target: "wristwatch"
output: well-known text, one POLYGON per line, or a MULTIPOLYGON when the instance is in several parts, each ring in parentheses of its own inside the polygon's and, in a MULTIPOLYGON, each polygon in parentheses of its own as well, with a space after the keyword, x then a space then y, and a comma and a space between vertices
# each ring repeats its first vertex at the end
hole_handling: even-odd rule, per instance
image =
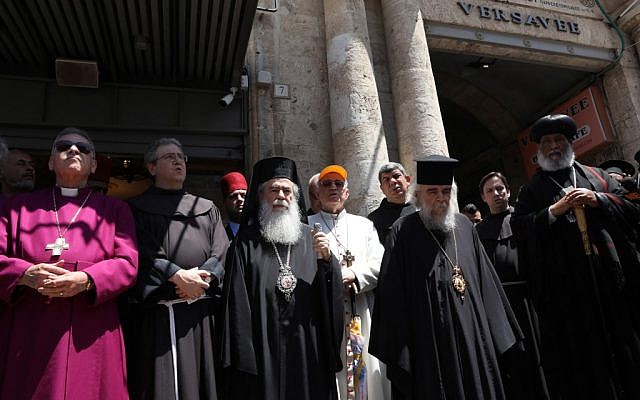
POLYGON ((86 284, 85 289, 86 291, 90 291, 90 290, 94 289, 95 285, 91 277, 87 274, 88 279, 86 284))

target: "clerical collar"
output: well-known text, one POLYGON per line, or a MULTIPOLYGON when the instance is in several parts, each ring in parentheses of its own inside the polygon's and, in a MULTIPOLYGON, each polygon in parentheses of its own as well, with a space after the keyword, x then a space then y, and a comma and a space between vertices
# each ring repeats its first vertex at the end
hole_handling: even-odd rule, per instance
POLYGON ((79 188, 73 188, 59 187, 61 192, 61 195, 64 197, 77 197, 79 192, 79 188))
POLYGON ((343 218, 346 214, 346 209, 343 208, 339 213, 332 213, 322 210, 320 210, 320 213, 326 217, 329 217, 335 220, 343 218))

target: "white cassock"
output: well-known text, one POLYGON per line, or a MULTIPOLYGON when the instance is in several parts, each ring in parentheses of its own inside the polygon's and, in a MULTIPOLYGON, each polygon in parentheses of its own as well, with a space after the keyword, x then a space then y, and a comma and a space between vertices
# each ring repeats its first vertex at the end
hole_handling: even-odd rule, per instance
MULTIPOLYGON (((380 400, 391 399, 391 387, 386 375, 386 369, 383 363, 368 353, 369 338, 371 322, 371 315, 374 303, 374 289, 376 288, 380 267, 384 252, 384 248, 380 241, 376 230, 372 222, 366 218, 348 213, 344 210, 338 214, 332 214, 322 211, 308 217, 310 227, 318 222, 329 239, 331 252, 341 262, 342 268, 348 268, 344 257, 347 249, 354 257, 350 269, 356 274, 359 290, 355 297, 356 311, 361 317, 362 325, 362 332, 365 338, 364 358, 367 370, 368 392, 368 400, 380 400)), ((346 368, 337 374, 339 393, 340 400, 347 400, 346 368)), ((350 296, 345 296, 345 324, 349 323, 352 317, 350 296)), ((343 337, 341 358, 345 366, 346 348, 345 336, 343 337)), ((348 334, 348 324, 345 328, 345 333, 348 334)))

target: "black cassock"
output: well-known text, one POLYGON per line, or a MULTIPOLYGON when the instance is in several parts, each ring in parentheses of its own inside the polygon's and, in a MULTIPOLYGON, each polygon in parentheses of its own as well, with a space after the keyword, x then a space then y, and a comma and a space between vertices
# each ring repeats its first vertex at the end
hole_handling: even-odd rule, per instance
POLYGON ((640 399, 640 297, 640 265, 637 252, 634 208, 621 195, 620 185, 600 169, 587 167, 575 162, 577 187, 586 188, 596 192, 599 208, 585 207, 590 239, 596 253, 590 260, 586 258, 577 224, 571 220, 571 215, 560 216, 553 224, 549 222, 548 207, 561 197, 561 187, 573 186, 573 174, 570 168, 550 173, 539 170, 530 182, 521 188, 511 221, 518 238, 519 261, 530 277, 533 299, 539 321, 542 362, 552 399, 640 399))
POLYGON ((505 399, 496 355, 514 346, 521 337, 520 330, 505 296, 497 276, 469 220, 461 214, 456 214, 455 238, 457 246, 457 258, 452 235, 434 231, 452 261, 461 267, 467 286, 463 301, 451 285, 452 268, 425 227, 417 212, 396 221, 387 239, 386 250, 379 278, 373 317, 369 351, 387 365, 389 377, 393 385, 394 399, 505 399))
POLYGON ((393 223, 401 217, 408 215, 416 211, 416 206, 410 203, 400 204, 390 203, 386 198, 381 201, 381 205, 366 217, 373 222, 378 234, 381 243, 384 243, 393 223))
POLYGON ((506 398, 522 400, 528 399, 539 400, 549 398, 543 371, 540 364, 539 344, 537 320, 531 301, 530 286, 525 272, 521 270, 518 262, 517 241, 510 225, 511 215, 514 209, 510 207, 505 212, 497 214, 490 214, 475 226, 483 246, 497 273, 510 304, 524 333, 524 352, 512 349, 499 358, 505 390, 506 398))
MULTIPOLYGON (((253 225, 240 230, 227 256, 225 283, 225 314, 222 338, 222 359, 224 367, 224 399, 313 399, 324 400, 337 398, 335 373, 342 368, 339 351, 342 338, 344 309, 340 267, 335 257, 329 262, 317 260, 312 248, 311 228, 304 224, 302 238, 291 248, 290 264, 298 283, 289 302, 276 286, 279 266, 273 245, 263 240, 257 227, 253 225)), ((287 245, 277 245, 282 262, 286 262, 287 245)))
POLYGON ((223 263, 229 244, 219 211, 211 201, 181 191, 164 190, 153 187, 141 195, 129 200, 135 220, 139 246, 139 271, 137 283, 122 303, 130 392, 132 399, 174 399, 174 366, 172 350, 172 340, 176 348, 179 399, 184 400, 217 399, 215 368, 216 354, 214 334, 215 314, 219 311, 224 273, 223 263), (185 302, 170 303, 178 299, 174 285, 167 280, 181 268, 187 269, 196 267, 212 273, 211 287, 205 292, 208 297, 189 304, 185 302), (170 327, 173 319, 175 336, 173 340, 170 327))

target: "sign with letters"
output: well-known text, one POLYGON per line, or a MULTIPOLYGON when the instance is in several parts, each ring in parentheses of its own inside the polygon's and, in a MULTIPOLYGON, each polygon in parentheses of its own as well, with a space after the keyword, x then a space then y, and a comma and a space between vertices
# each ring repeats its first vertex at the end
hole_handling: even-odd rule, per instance
POLYGON ((475 15, 482 19, 492 20, 505 23, 528 26, 535 28, 548 30, 551 29, 577 35, 581 33, 578 22, 572 21, 555 16, 554 17, 516 11, 511 11, 502 7, 484 4, 477 4, 464 1, 458 1, 457 4, 466 16, 475 15))
MULTIPOLYGON (((565 114, 570 116, 576 121, 577 131, 572 141, 572 145, 576 158, 592 153, 614 141, 612 127, 606 109, 602 93, 597 85, 592 85, 552 110, 551 114, 565 114)), ((538 167, 536 158, 538 147, 536 143, 529 140, 529 134, 531 126, 518 134, 517 139, 527 174, 530 178, 534 174, 538 167)))

